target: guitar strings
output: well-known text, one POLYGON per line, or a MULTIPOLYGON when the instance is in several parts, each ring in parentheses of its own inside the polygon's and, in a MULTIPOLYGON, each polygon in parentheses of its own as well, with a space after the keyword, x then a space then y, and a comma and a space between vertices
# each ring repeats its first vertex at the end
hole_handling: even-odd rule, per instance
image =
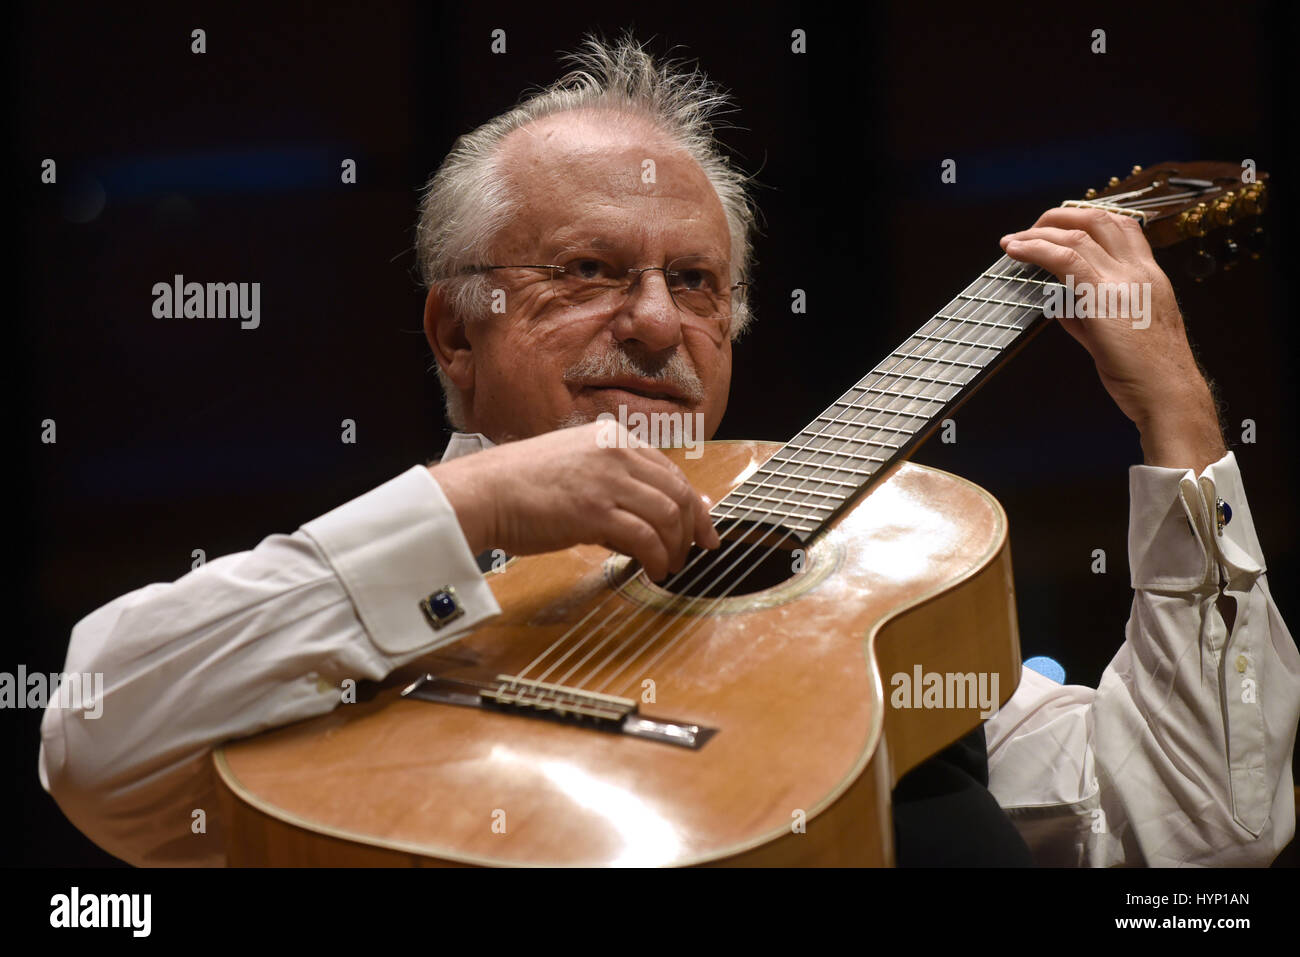
MULTIPOLYGON (((827 428, 823 427, 809 439, 825 438, 823 444, 817 449, 801 447, 795 451, 808 451, 829 456, 833 459, 841 459, 853 453, 827 451, 827 444, 838 439, 845 441, 858 441, 865 445, 896 450, 901 447, 888 442, 880 442, 877 437, 888 427, 878 421, 881 415, 888 415, 890 422, 905 414, 912 417, 933 419, 936 413, 923 416, 892 407, 900 398, 904 405, 916 401, 945 403, 960 394, 969 382, 944 382, 931 376, 926 384, 948 385, 959 391, 948 399, 940 400, 923 394, 914 396, 895 394, 885 401, 885 409, 875 410, 859 407, 856 403, 840 399, 831 406, 842 404, 856 410, 851 421, 843 421, 835 416, 830 417, 832 423, 841 422, 841 428, 832 435, 825 435, 827 428), (875 415, 863 422, 859 417, 863 411, 875 411, 875 415), (851 428, 858 430, 855 435, 845 437, 845 430, 851 428), (871 440, 862 438, 869 431, 873 433, 871 440)), ((961 345, 950 341, 938 342, 923 355, 909 354, 904 358, 913 360, 905 366, 903 361, 896 361, 892 368, 874 373, 875 381, 870 385, 856 384, 845 395, 855 391, 870 392, 878 388, 880 383, 889 378, 902 379, 908 376, 902 369, 915 369, 918 364, 926 362, 959 364, 956 356, 966 356, 973 348, 1003 350, 1018 338, 1019 334, 1007 343, 996 344, 982 342, 978 339, 996 328, 995 337, 1010 329, 1018 329, 1022 334, 1023 328, 1017 325, 1005 326, 995 323, 980 331, 975 340, 963 341, 961 345), (955 354, 935 355, 936 350, 948 350, 956 346, 960 350, 955 354)), ((817 474, 807 475, 790 474, 781 476, 781 484, 776 486, 758 482, 758 487, 765 490, 784 491, 788 493, 780 505, 799 504, 792 497, 799 494, 846 500, 853 497, 854 493, 842 497, 809 490, 809 484, 825 485, 829 484, 817 474), (793 479, 799 484, 787 489, 785 483, 793 479)), ((601 685, 601 690, 649 649, 661 634, 669 628, 688 611, 706 598, 686 598, 681 609, 616 671, 601 685)), ((975 297, 969 296, 969 287, 958 296, 974 299, 994 282, 1012 280, 1035 281, 1032 277, 1006 272, 1000 273, 995 271, 1009 265, 1021 269, 1026 265, 1004 257, 992 266, 992 274, 981 274, 986 280, 976 291, 975 297)), ((604 601, 585 616, 522 672, 514 677, 521 679, 539 662, 543 660, 560 644, 622 590, 626 581, 615 588, 604 601)), ((969 316, 958 316, 942 319, 936 327, 927 331, 924 323, 920 331, 907 338, 927 337, 932 339, 951 322, 956 323, 971 320, 979 321, 979 314, 995 304, 982 300, 969 316)), ((570 676, 615 636, 621 629, 630 623, 626 619, 617 629, 572 667, 560 681, 567 681, 570 676)), ((753 544, 717 577, 716 581, 721 581, 742 561, 768 538, 779 530, 774 528, 753 544)), ((720 594, 703 614, 706 614, 737 587, 759 566, 756 562, 720 594)), ((713 561, 696 576, 695 582, 713 570, 744 541, 740 540, 719 555, 715 553, 713 561)), ((644 627, 628 638, 591 671, 592 679, 632 640, 645 631, 644 627)), ((543 680, 598 632, 593 632, 569 649, 539 680, 543 680)), ((670 579, 663 587, 669 589, 687 573, 708 552, 700 551, 690 563, 670 579)), ((737 504, 727 502, 726 497, 716 506, 731 508, 734 514, 720 516, 721 520, 732 520, 728 530, 735 527, 743 520, 734 513, 737 504)), ((645 667, 650 668, 667 653, 675 643, 688 633, 690 629, 684 629, 645 667)), ((816 473, 824 471, 828 467, 809 461, 805 463, 792 463, 795 471, 810 468, 816 473)), ((764 557, 770 554, 792 535, 788 529, 778 541, 767 549, 764 557)), ((1019 306, 1000 305, 1010 311, 1020 309, 1041 310, 1041 306, 1027 303, 1019 306)), ((883 465, 892 464, 892 459, 877 461, 874 469, 863 474, 868 478, 883 465)), ((617 613, 617 608, 601 624, 605 624, 617 613)), ((629 619, 634 620, 644 609, 640 609, 629 619)), ((1040 269, 1035 269, 1033 274, 1038 275, 1044 272, 1040 269)), ((1022 322, 1027 316, 1016 318, 1016 323, 1022 322)), ((905 359, 891 354, 888 358, 905 359)), ((1011 315, 1000 315, 999 318, 1011 318, 1011 315)), ((859 472, 856 468, 847 471, 859 472)), ((745 509, 752 514, 754 509, 745 509)), ((871 373, 865 379, 873 378, 871 373)), ((978 369, 972 379, 979 374, 978 369)))
MULTIPOLYGON (((878 436, 881 431, 879 417, 887 414, 890 420, 895 420, 904 410, 891 408, 894 401, 900 397, 895 397, 886 403, 887 408, 878 412, 865 422, 855 420, 851 423, 845 423, 835 435, 827 436, 828 440, 843 437, 844 429, 851 427, 860 428, 860 433, 851 438, 856 439, 863 433, 871 431, 878 436)), ((597 691, 603 691, 615 678, 639 659, 662 634, 675 624, 675 619, 667 623, 625 662, 620 668, 607 678, 597 691)), ((715 598, 710 606, 701 613, 701 617, 709 613, 747 578, 759 565, 761 558, 742 573, 715 598)), ((653 658, 641 668, 642 672, 650 670, 682 639, 691 631, 689 627, 681 630, 666 643, 653 658)), ((969 355, 972 348, 992 349, 1001 351, 1011 344, 1011 342, 994 345, 977 339, 960 346, 957 355, 969 355)), ((920 362, 929 361, 942 362, 946 359, 956 359, 955 355, 948 355, 936 358, 933 354, 934 346, 923 356, 918 357, 907 368, 914 368, 920 362)), ((761 540, 750 547, 748 551, 740 556, 718 577, 721 581, 735 568, 760 544, 761 540)), ((1013 276, 1009 273, 999 273, 995 271, 1004 265, 1000 262, 994 265, 991 270, 998 280, 1029 278, 1024 276, 1013 276)), ((764 557, 770 554, 792 535, 787 530, 776 543, 768 548, 764 557)), ((970 316, 959 317, 964 320, 977 318, 979 313, 994 304, 988 303, 981 303, 970 316)), ((1011 339, 1013 343, 1024 332, 1023 327, 1003 327, 994 333, 995 337, 1012 328, 1017 329, 1017 335, 1011 339)), ((895 367, 880 374, 876 384, 893 375, 903 363, 896 363, 895 367)), ((934 400, 927 396, 909 397, 903 400, 905 405, 916 398, 927 399, 931 401, 941 401, 944 405, 948 400, 934 400)), ((976 292, 983 292, 994 280, 991 276, 988 281, 982 284, 976 292)), ((932 333, 942 329, 952 320, 942 320, 932 333)), ((817 475, 796 477, 803 481, 810 479, 815 482, 819 481, 817 475)), ((826 450, 825 454, 835 458, 843 458, 841 453, 826 450)), ((993 326, 980 331, 977 335, 981 338, 993 330, 993 326)), ((867 476, 875 473, 879 468, 892 463, 892 459, 880 464, 867 476)), ((609 656, 593 672, 593 676, 599 673, 599 669, 604 667, 609 660, 609 656)), ((1026 304, 1022 308, 1041 311, 1041 305, 1037 306, 1026 304)), ((886 443, 875 442, 871 443, 888 447, 898 448, 886 443)), ((798 487, 791 489, 792 494, 803 490, 798 487)), ((870 387, 854 387, 865 391, 870 391, 870 387)), ((944 347, 952 347, 953 343, 945 343, 944 347)), ((958 395, 965 385, 958 386, 958 395)), ((1028 317, 1024 316, 1016 320, 1019 322, 1028 317)), ((685 609, 675 617, 680 618, 685 609)), ((634 677, 628 686, 636 682, 634 677)), ((825 450, 824 443, 819 451, 825 450)), ((789 495, 784 502, 790 502, 789 495)), ((811 465, 815 469, 819 469, 817 465, 811 465)), ((1024 264, 1015 263, 1018 267, 1024 264)), ((825 431, 824 427, 818 435, 825 431)), ((1008 315, 1001 318, 1010 318, 1008 315)), ((932 420, 934 416, 928 416, 932 420)), ((1014 309, 1019 307, 1008 307, 1014 309)))
MULTIPOLYGON (((829 456, 833 459, 841 459, 852 453, 830 451, 827 447, 833 440, 854 441, 896 451, 900 446, 876 440, 883 430, 879 419, 884 414, 892 422, 902 413, 917 418, 932 419, 935 413, 918 414, 905 412, 902 408, 894 409, 893 405, 901 400, 904 405, 918 401, 943 404, 949 400, 922 395, 894 395, 884 401, 886 408, 881 410, 865 409, 842 398, 833 405, 844 404, 856 410, 848 421, 832 417, 831 424, 839 423, 840 428, 832 434, 827 434, 827 426, 822 426, 814 435, 800 434, 812 442, 820 437, 825 440, 818 449, 805 446, 799 449, 829 456), (865 420, 860 417, 866 410, 876 413, 865 420), (855 430, 849 435, 844 434, 850 429, 855 430), (870 440, 864 437, 871 432, 870 440)), ((974 340, 963 340, 956 354, 935 355, 937 351, 948 353, 957 343, 935 341, 924 354, 909 353, 905 356, 891 356, 897 360, 891 369, 870 373, 863 379, 864 383, 874 376, 874 380, 869 384, 858 383, 850 389, 846 396, 855 391, 870 392, 888 378, 903 379, 922 362, 955 363, 957 355, 968 355, 972 347, 999 351, 1010 343, 994 344, 978 340, 996 328, 995 336, 1014 328, 994 323, 981 329, 974 340)), ((816 473, 825 471, 829 466, 810 461, 806 463, 795 463, 793 472, 777 476, 781 481, 780 485, 760 484, 766 490, 783 491, 787 493, 780 505, 796 504, 794 496, 809 493, 809 483, 826 484, 819 474, 801 475, 797 471, 808 467, 816 473), (788 489, 786 483, 792 480, 797 483, 788 489)), ((674 616, 625 662, 623 667, 609 676, 598 691, 603 689, 647 650, 659 636, 685 614, 708 597, 684 599, 678 614, 674 616)), ((980 314, 996 304, 981 300, 975 305, 970 315, 945 318, 932 317, 931 322, 938 318, 938 326, 928 331, 933 334, 945 329, 951 323, 956 323, 959 329, 963 321, 980 320, 980 314)), ((574 665, 559 681, 562 685, 587 661, 617 635, 619 631, 647 609, 639 609, 574 665)), ((705 614, 753 572, 760 562, 783 544, 791 536, 788 530, 777 542, 769 546, 763 556, 705 610, 705 614)), ((578 684, 583 685, 595 678, 606 665, 649 626, 654 624, 653 620, 627 638, 590 672, 590 676, 578 684)), ((780 529, 772 528, 755 542, 716 577, 714 581, 722 581, 745 559, 780 529)), ((744 544, 742 539, 720 553, 715 553, 713 561, 697 575, 695 581, 713 571, 734 552, 739 545, 744 544)), ((1009 273, 984 275, 985 281, 975 290, 976 296, 986 291, 992 283, 1013 278, 1009 273)), ((559 664, 594 636, 590 634, 576 646, 571 647, 559 664)), ((1019 268, 1024 266, 1003 257, 992 269, 1002 268, 1009 263, 1019 268)), ((688 569, 683 569, 674 579, 664 585, 669 589, 688 569)), ((733 519, 732 529, 742 520, 739 516, 721 516, 733 519)), ((946 383, 960 391, 966 383, 946 383)), ((945 384, 932 378, 925 386, 945 384)), ((877 466, 887 464, 890 459, 877 460, 877 466)), ((923 325, 921 332, 907 338, 911 339, 925 334, 923 325)), ((968 287, 963 293, 973 300, 968 287)), ((719 507, 727 504, 725 497, 719 507)), ((1036 308, 1026 303, 1024 308, 1036 308)), ((958 311, 969 304, 958 306, 958 311)), ((553 665, 547 675, 557 667, 553 665)), ((734 504, 727 507, 735 508, 734 504)))
MULTIPOLYGON (((919 414, 906 412, 901 408, 896 409, 892 406, 900 400, 904 406, 910 402, 919 401, 942 404, 949 400, 941 400, 923 394, 919 395, 895 394, 884 401, 886 408, 881 410, 864 409, 851 402, 842 399, 833 404, 845 404, 857 410, 850 421, 832 420, 832 425, 836 421, 840 421, 840 427, 834 434, 826 435, 826 427, 821 427, 817 433, 807 438, 814 440, 820 437, 826 439, 818 449, 807 448, 811 453, 828 455, 833 458, 844 458, 846 453, 829 451, 827 447, 829 443, 837 439, 848 441, 858 440, 869 431, 873 433, 873 438, 879 435, 882 430, 879 420, 881 415, 887 415, 890 421, 896 420, 900 414, 906 414, 911 417, 932 419, 935 413, 919 414), (864 421, 860 418, 862 411, 875 411, 875 415, 864 421), (848 436, 844 435, 848 429, 855 429, 854 433, 848 436)), ((912 370, 920 363, 928 361, 937 362, 955 359, 953 355, 936 356, 936 351, 950 350, 956 343, 935 341, 924 354, 909 353, 905 358, 913 360, 905 366, 903 361, 896 361, 891 369, 867 374, 863 382, 874 377, 874 381, 869 384, 859 383, 852 387, 846 395, 854 391, 870 392, 878 387, 887 377, 899 379, 907 373, 903 370, 912 370)), ((809 482, 824 484, 818 475, 800 475, 792 473, 780 476, 781 484, 777 486, 763 485, 764 488, 787 492, 786 498, 780 504, 793 504, 792 496, 802 493, 806 494, 809 482), (785 483, 792 480, 797 483, 793 487, 787 488, 785 483)), ((971 348, 978 348, 1000 350, 1011 343, 992 344, 979 341, 980 337, 987 335, 993 329, 997 329, 995 336, 1017 327, 985 323, 985 328, 981 329, 974 340, 964 340, 957 355, 968 355, 971 348)), ((944 318, 932 317, 930 323, 938 319, 938 325, 927 332, 932 336, 954 322, 959 330, 963 321, 972 321, 981 322, 980 314, 991 309, 996 304, 985 301, 978 301, 970 315, 944 318)), ((680 611, 673 617, 625 663, 624 669, 642 655, 665 630, 670 627, 684 614, 705 598, 685 599, 680 611)), ((1009 264, 1020 270, 1026 264, 1016 263, 1005 256, 991 267, 993 275, 983 274, 985 281, 975 290, 976 295, 985 292, 992 283, 1013 278, 1010 273, 999 273, 995 271, 1009 264)), ((559 683, 567 682, 577 668, 591 658, 593 654, 610 641, 629 622, 626 620, 565 674, 559 679, 559 683)), ((720 580, 780 529, 773 528, 757 541, 753 542, 748 549, 728 566, 718 578, 720 580)), ((715 553, 713 562, 696 576, 696 581, 713 570, 742 544, 743 540, 734 544, 720 554, 715 553)), ((559 662, 553 664, 539 680, 545 680, 555 668, 588 641, 595 636, 594 632, 584 637, 577 645, 570 648, 559 662)), ((740 584, 758 566, 757 562, 753 567, 748 570, 724 592, 723 597, 740 584)), ((788 531, 768 548, 765 555, 769 555, 791 536, 788 531)), ((811 468, 816 472, 825 471, 825 466, 819 466, 814 462, 809 462, 805 465, 798 463, 794 464, 795 469, 811 468)), ((866 440, 863 444, 870 444, 896 451, 899 447, 891 443, 866 440)), ((643 626, 614 650, 615 654, 643 632, 647 626, 643 626)), ((687 569, 684 569, 662 587, 671 588, 687 569)), ((619 669, 601 686, 603 690, 623 669, 619 669)), ((908 337, 909 339, 926 334, 925 324, 919 332, 908 337)), ((723 518, 733 517, 732 529, 741 521, 741 517, 723 516, 723 518)), ((593 672, 593 678, 609 659, 608 657, 593 672)), ((647 609, 639 609, 631 617, 632 621, 647 609)), ((969 297, 969 288, 961 293, 974 301, 976 297, 969 297)), ((877 461, 877 466, 887 464, 890 459, 877 461)), ((1036 308, 1029 304, 1024 304, 1023 308, 1030 309, 1036 308)), ((965 383, 954 385, 959 390, 964 387, 965 383)), ((964 304, 958 307, 958 312, 970 304, 964 304)), ((719 507, 727 504, 725 497, 719 507)), ((716 607, 717 598, 709 608, 716 607)), ((684 632, 677 637, 684 637, 684 632)))

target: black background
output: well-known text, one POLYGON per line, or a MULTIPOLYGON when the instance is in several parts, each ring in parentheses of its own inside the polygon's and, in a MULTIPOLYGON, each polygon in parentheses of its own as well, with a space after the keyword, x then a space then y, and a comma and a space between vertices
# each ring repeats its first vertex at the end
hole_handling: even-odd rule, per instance
MULTIPOLYGON (((1138 162, 1251 158, 1275 176, 1266 255, 1194 284, 1176 250, 1165 262, 1205 367, 1219 385, 1278 606, 1294 622, 1296 573, 1294 312, 1285 296, 1290 148, 1284 136, 1282 9, 1266 5, 958 6, 899 3, 848 11, 794 4, 717 8, 700 4, 481 6, 266 4, 234 11, 225 4, 140 4, 124 10, 64 4, 30 6, 16 14, 9 65, 17 137, 10 154, 21 220, 10 330, 14 475, 8 636, 0 670, 61 671, 72 624, 119 594, 187 573, 196 547, 211 559, 299 525, 441 451, 448 432, 421 327, 423 297, 411 250, 417 193, 456 138, 562 73, 557 52, 574 48, 585 30, 631 28, 657 52, 692 58, 734 94, 738 109, 721 138, 761 183, 755 327, 737 346, 731 406, 717 438, 787 439, 998 256, 997 238, 1138 162), (262 327, 245 332, 236 321, 154 319, 151 286, 178 273, 199 281, 261 281, 262 327), (39 184, 40 161, 58 160, 59 185, 39 184), (790 314, 792 288, 808 290, 808 314, 790 314), (359 183, 339 183, 342 158, 357 160, 359 183), (790 31, 808 30, 808 54, 790 53, 790 31), (57 420, 58 444, 40 443, 40 420, 57 420), (339 442, 341 419, 357 421, 358 444, 339 442), (492 29, 507 31, 508 54, 489 53, 492 29), (192 28, 207 30, 207 54, 190 53, 192 28), (957 160, 957 184, 939 182, 943 159, 957 160), (1107 53, 1090 53, 1092 29, 1107 30, 1107 53), (1257 443, 1240 443, 1243 418, 1257 422, 1257 443)), ((1049 329, 959 412, 957 444, 929 443, 915 458, 979 482, 1004 504, 1010 519, 1024 654, 1056 657, 1072 682, 1094 685, 1121 641, 1130 601, 1126 548, 1128 466, 1142 460, 1136 432, 1105 394, 1086 353, 1060 329, 1049 329), (1094 548, 1106 549, 1107 574, 1090 572, 1094 548)), ((23 821, 0 857, 10 863, 75 865, 113 863, 65 821, 36 778, 40 712, 1 712, 11 793, 23 821)))

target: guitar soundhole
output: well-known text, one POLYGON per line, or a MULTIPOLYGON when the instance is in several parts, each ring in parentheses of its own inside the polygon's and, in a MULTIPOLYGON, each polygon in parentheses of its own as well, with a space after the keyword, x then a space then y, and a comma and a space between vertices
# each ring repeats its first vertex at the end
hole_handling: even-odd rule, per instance
POLYGON ((696 598, 711 598, 749 595, 778 586, 799 574, 807 564, 807 552, 800 540, 785 530, 765 523, 747 522, 721 533, 722 545, 712 552, 693 547, 682 573, 668 578, 660 586, 675 594, 696 598))

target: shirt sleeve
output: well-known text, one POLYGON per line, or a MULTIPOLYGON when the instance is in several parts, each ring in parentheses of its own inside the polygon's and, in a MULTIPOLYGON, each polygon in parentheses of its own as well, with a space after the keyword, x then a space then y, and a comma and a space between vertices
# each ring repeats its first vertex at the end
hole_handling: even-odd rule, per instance
POLYGON ((345 680, 381 680, 396 668, 458 638, 500 610, 460 528, 455 513, 427 468, 419 465, 288 535, 271 535, 252 550, 215 559, 170 584, 153 584, 118 598, 84 618, 73 628, 63 680, 95 675, 103 692, 91 700, 66 694, 55 696, 42 717, 39 779, 72 823, 108 852, 136 865, 211 865, 225 862, 225 840, 210 749, 225 741, 328 712, 342 702, 345 680), (435 631, 419 605, 425 597, 449 585, 454 587, 464 613, 435 631))
POLYGON ((1264 561, 1234 454, 1230 452, 1201 472, 1146 466, 1130 468, 1129 560, 1134 597, 1123 644, 1095 689, 1060 685, 1027 669, 1009 703, 988 722, 990 790, 1008 812, 1041 865, 1267 866, 1286 845, 1296 831, 1291 762, 1300 714, 1300 654, 1269 592, 1264 561), (1222 498, 1232 515, 1221 527, 1215 504, 1222 498), (1230 629, 1218 607, 1223 598, 1234 607, 1230 629))

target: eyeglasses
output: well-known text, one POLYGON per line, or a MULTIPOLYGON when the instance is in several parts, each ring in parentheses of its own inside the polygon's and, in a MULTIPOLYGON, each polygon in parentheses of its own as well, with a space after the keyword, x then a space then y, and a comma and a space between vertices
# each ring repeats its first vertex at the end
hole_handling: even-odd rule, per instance
POLYGON ((747 282, 730 282, 730 265, 724 261, 707 257, 693 256, 676 258, 663 267, 621 267, 591 255, 584 255, 565 264, 486 265, 465 267, 461 272, 479 272, 507 269, 549 270, 551 281, 558 285, 557 294, 564 304, 570 306, 611 307, 620 303, 644 272, 662 271, 672 300, 679 311, 707 320, 729 321, 734 313, 733 297, 742 302, 747 282))

